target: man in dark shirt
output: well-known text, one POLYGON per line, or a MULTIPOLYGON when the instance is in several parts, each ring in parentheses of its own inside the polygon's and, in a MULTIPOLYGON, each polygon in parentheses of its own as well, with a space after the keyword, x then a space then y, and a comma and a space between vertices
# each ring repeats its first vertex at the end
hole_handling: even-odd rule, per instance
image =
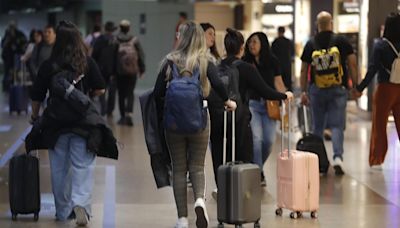
POLYGON ((282 79, 283 79, 286 88, 290 91, 292 91, 292 60, 294 56, 294 49, 293 42, 284 36, 285 30, 284 26, 280 26, 279 28, 278 26, 278 38, 275 39, 272 44, 271 48, 273 52, 278 59, 281 66, 282 79))
POLYGON ((24 53, 27 41, 27 39, 23 32, 20 31, 17 27, 16 22, 12 21, 9 25, 1 41, 1 46, 2 52, 1 54, 3 62, 4 68, 4 75, 2 83, 3 83, 3 91, 8 91, 10 85, 12 80, 12 75, 11 71, 16 68, 18 64, 15 60, 16 60, 16 56, 21 55, 24 53))
POLYGON ((41 64, 50 57, 56 38, 56 33, 55 29, 53 25, 49 25, 45 27, 43 35, 43 40, 37 45, 35 47, 32 53, 31 68, 34 74, 34 78, 35 78, 41 64))
POLYGON ((123 125, 133 126, 133 118, 134 96, 134 90, 136 85, 137 79, 143 77, 145 70, 145 65, 144 52, 142 47, 137 37, 133 36, 130 32, 131 30, 131 26, 130 21, 126 20, 122 20, 120 23, 120 31, 117 37, 118 45, 117 64, 116 68, 117 76, 116 75, 117 81, 119 106, 121 118, 117 123, 123 125), (137 55, 137 58, 132 58, 136 63, 138 72, 134 73, 122 72, 125 70, 119 70, 125 63, 119 60, 119 56, 124 53, 124 47, 128 46, 133 49, 134 49, 137 55))
POLYGON ((92 57, 97 63, 107 85, 107 89, 108 93, 107 98, 107 105, 105 95, 100 96, 101 114, 105 116, 106 112, 108 117, 111 117, 115 106, 116 92, 117 88, 116 77, 116 72, 115 68, 117 51, 118 45, 116 37, 113 33, 117 29, 114 23, 110 21, 106 22, 104 27, 105 33, 99 36, 94 43, 93 48, 92 57))
POLYGON ((343 175, 343 154, 344 128, 346 119, 345 115, 347 99, 347 87, 348 75, 350 75, 354 83, 357 84, 357 65, 356 56, 350 43, 344 37, 333 34, 332 16, 327 12, 323 11, 318 14, 317 18, 318 34, 306 44, 301 58, 302 62, 300 83, 301 81, 301 88, 303 92, 301 98, 302 103, 307 105, 310 103, 313 116, 313 133, 322 138, 324 130, 327 124, 332 131, 332 140, 334 156, 333 157, 333 163, 336 175, 343 175), (324 88, 316 85, 316 69, 312 55, 315 50, 325 49, 326 50, 331 47, 337 47, 340 54, 340 62, 343 69, 343 76, 341 81, 341 85, 334 85, 324 88), (311 81, 307 81, 307 69, 311 64, 311 81))

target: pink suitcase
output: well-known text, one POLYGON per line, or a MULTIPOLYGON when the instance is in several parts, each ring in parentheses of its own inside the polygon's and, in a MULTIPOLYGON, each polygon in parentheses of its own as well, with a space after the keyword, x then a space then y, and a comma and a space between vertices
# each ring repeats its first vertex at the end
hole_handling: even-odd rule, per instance
MULTIPOLYGON (((319 208, 319 163, 317 154, 302 151, 290 150, 290 130, 288 130, 288 149, 283 151, 283 126, 282 129, 282 151, 278 157, 277 162, 277 206, 276 215, 281 216, 284 208, 292 211, 290 217, 294 219, 302 216, 302 212, 311 212, 311 218, 317 218, 317 211, 319 208)), ((289 127, 290 123, 290 115, 289 118, 289 127)), ((290 104, 289 106, 289 114, 290 112, 290 104)))

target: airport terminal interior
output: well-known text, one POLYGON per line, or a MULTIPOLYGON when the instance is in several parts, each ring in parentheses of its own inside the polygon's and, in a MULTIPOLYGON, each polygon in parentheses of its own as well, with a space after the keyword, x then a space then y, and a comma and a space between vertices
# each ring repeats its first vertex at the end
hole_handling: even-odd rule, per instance
MULTIPOLYGON (((92 198, 92 216, 87 227, 120 228, 171 228, 176 224, 177 214, 172 187, 157 188, 151 168, 151 163, 145 139, 141 111, 138 97, 154 86, 161 58, 172 49, 179 13, 184 11, 194 22, 209 22, 215 25, 217 47, 224 56, 223 39, 226 27, 236 28, 243 33, 246 40, 252 32, 263 31, 272 42, 276 36, 278 25, 286 28, 286 36, 294 42, 295 52, 292 75, 295 100, 291 104, 290 143, 284 131, 284 147, 294 148, 302 135, 297 117, 300 98, 299 78, 301 62, 300 58, 305 42, 314 34, 316 14, 324 9, 333 15, 334 31, 349 38, 357 56, 361 80, 365 76, 370 46, 382 31, 381 25, 389 12, 399 12, 399 0, 376 1, 372 0, 165 0, 87 0, 28 1, 0 0, 0 38, 4 34, 10 22, 14 20, 27 37, 31 28, 43 28, 50 23, 56 23, 64 19, 73 21, 85 36, 90 33, 94 24, 103 26, 106 21, 113 21, 118 25, 122 19, 130 20, 132 31, 140 40, 145 54, 146 71, 143 78, 138 80, 135 91, 133 126, 118 124, 120 117, 118 102, 112 114, 103 117, 115 135, 119 150, 119 159, 115 160, 100 157, 96 159, 94 186, 92 198)), ((369 167, 369 152, 371 132, 371 109, 374 84, 365 91, 360 99, 347 101, 346 126, 344 137, 343 176, 336 175, 331 165, 326 175, 320 175, 319 209, 317 218, 311 218, 310 213, 304 212, 302 217, 295 219, 290 218, 290 211, 283 209, 283 216, 277 216, 277 159, 281 150, 281 129, 276 127, 276 138, 271 154, 263 168, 267 185, 261 188, 261 216, 260 223, 262 228, 400 228, 400 143, 394 120, 390 118, 387 126, 388 140, 388 149, 384 164, 377 166, 369 167)), ((35 228, 76 227, 75 220, 55 221, 55 207, 51 184, 49 157, 47 150, 32 151, 31 155, 39 157, 41 207, 38 221, 34 221, 32 214, 18 216, 16 221, 12 220, 9 201, 9 161, 14 156, 25 153, 24 140, 30 129, 31 107, 28 112, 10 113, 8 92, 0 91, 0 228, 35 228)), ((210 149, 208 147, 205 160, 206 203, 209 219, 209 227, 218 227, 217 202, 211 195, 216 186, 210 149)), ((192 186, 187 185, 189 206, 189 227, 196 227, 192 186)), ((332 140, 324 140, 329 160, 333 162, 332 140)), ((3 79, 4 71, 3 63, 0 61, 0 79, 3 79)), ((242 226, 246 228, 255 227, 250 223, 242 226)), ((224 227, 236 227, 227 223, 224 227)))

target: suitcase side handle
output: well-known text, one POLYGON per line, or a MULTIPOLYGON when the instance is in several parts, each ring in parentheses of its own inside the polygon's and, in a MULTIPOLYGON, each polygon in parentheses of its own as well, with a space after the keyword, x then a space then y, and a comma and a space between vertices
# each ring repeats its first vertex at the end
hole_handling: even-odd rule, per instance
MULTIPOLYGON (((227 134, 227 112, 228 112, 225 108, 224 110, 224 121, 223 119, 224 125, 224 133, 223 142, 223 163, 221 164, 226 164, 226 154, 227 134)), ((235 160, 235 111, 232 111, 232 161, 234 164, 235 160)))
MULTIPOLYGON (((282 102, 282 106, 281 107, 282 109, 280 113, 281 117, 281 149, 280 156, 283 156, 284 146, 284 125, 284 117, 286 110, 286 103, 284 102, 282 102)), ((290 131, 291 121, 291 103, 289 99, 288 106, 288 128, 288 149, 288 157, 290 157, 290 143, 291 135, 290 131)))

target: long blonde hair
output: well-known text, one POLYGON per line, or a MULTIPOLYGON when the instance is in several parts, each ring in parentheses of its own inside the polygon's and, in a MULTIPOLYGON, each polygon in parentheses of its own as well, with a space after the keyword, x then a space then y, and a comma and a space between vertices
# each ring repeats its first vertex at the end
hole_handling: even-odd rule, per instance
MULTIPOLYGON (((203 29, 197 24, 191 21, 185 23, 180 26, 179 31, 178 45, 173 51, 168 54, 162 62, 160 66, 165 66, 167 59, 175 63, 181 71, 185 71, 192 72, 198 68, 200 71, 200 80, 204 97, 208 97, 210 90, 210 83, 207 77, 207 71, 208 63, 211 59, 211 56, 207 50, 207 46, 203 29)), ((169 80, 170 76, 167 70, 167 76, 166 80, 169 80)))

